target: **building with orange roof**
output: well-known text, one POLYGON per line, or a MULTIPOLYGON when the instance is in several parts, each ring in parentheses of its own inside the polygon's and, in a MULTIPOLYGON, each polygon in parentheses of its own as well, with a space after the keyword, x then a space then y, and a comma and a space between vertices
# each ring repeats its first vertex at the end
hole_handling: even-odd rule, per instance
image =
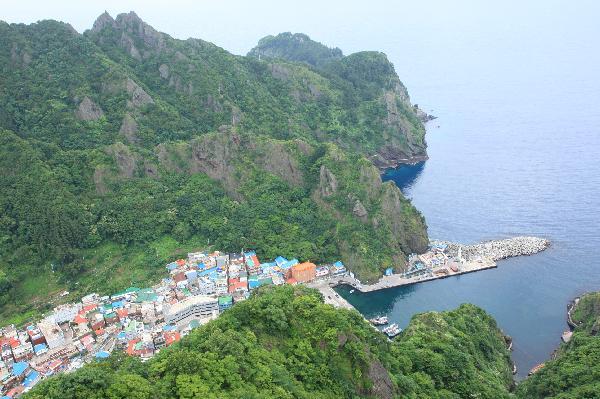
POLYGON ((316 264, 309 262, 305 262, 298 264, 291 267, 291 277, 295 279, 299 283, 303 283, 311 281, 315 279, 316 275, 316 264))
POLYGON ((228 291, 229 293, 240 292, 248 291, 248 285, 247 281, 242 281, 241 282, 239 278, 235 278, 233 279, 229 279, 228 291))
POLYGON ((167 347, 181 339, 181 334, 177 331, 166 331, 165 333, 164 331, 165 346, 167 346, 167 347))
POLYGON ((81 311, 81 312, 79 313, 84 315, 96 309, 99 306, 96 304, 90 304, 85 306, 84 306, 81 311))
POLYGON ((117 314, 120 320, 122 320, 128 316, 128 309, 122 308, 121 309, 117 309, 117 314))
POLYGON ((140 342, 140 340, 138 339, 133 339, 129 341, 127 345, 126 353, 131 356, 136 355, 136 344, 140 342))

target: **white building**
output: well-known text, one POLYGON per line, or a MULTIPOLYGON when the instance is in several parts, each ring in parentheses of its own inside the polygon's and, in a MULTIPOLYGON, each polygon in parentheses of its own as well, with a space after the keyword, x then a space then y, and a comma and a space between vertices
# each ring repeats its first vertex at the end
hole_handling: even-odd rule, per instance
POLYGON ((203 295, 211 295, 216 293, 216 289, 215 282, 206 277, 199 277, 197 283, 198 283, 199 293, 203 295))
POLYGON ((215 291, 217 295, 223 295, 228 293, 228 287, 227 278, 218 278, 215 282, 215 291))
POLYGON ((55 322, 59 324, 72 321, 78 313, 82 308, 81 302, 76 304, 69 304, 61 305, 55 308, 52 317, 54 318, 55 322))
POLYGON ((47 344, 50 349, 52 349, 63 346, 66 344, 64 333, 53 317, 49 316, 41 320, 37 325, 45 339, 47 344))
POLYGON ((218 301, 215 297, 201 295, 189 297, 182 301, 164 308, 165 322, 170 324, 178 323, 185 319, 199 319, 211 317, 219 312, 218 301))

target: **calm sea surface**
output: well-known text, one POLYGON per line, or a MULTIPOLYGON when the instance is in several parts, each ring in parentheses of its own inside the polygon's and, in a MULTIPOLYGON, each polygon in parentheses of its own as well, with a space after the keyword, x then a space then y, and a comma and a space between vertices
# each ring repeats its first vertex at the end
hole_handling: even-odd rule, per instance
POLYGON ((517 20, 512 27, 474 30, 459 24, 442 32, 428 31, 425 38, 414 37, 414 46, 401 39, 381 41, 415 101, 439 118, 428 125, 429 160, 418 165, 391 170, 384 174, 384 179, 394 181, 426 217, 431 238, 469 243, 518 235, 532 235, 550 238, 551 249, 537 255, 500 261, 497 269, 363 295, 340 287, 340 293, 367 317, 384 313, 402 326, 406 326, 414 314, 425 311, 452 309, 465 302, 475 303, 493 315, 503 330, 514 338, 513 358, 518 367, 518 376, 523 377, 531 367, 547 359, 560 342, 560 335, 567 327, 565 320, 566 307, 571 298, 591 290, 600 290, 600 55, 600 25, 591 25, 589 18, 561 19, 557 8, 550 14, 539 13, 530 26, 517 20), (426 55, 421 46, 432 49, 426 55))

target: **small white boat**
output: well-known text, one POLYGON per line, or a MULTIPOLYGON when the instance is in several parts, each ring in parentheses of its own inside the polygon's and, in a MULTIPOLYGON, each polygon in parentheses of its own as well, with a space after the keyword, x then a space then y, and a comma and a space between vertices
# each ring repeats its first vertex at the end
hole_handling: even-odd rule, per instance
POLYGON ((388 318, 385 316, 378 316, 380 317, 376 317, 369 320, 373 325, 384 325, 388 323, 388 318))
POLYGON ((353 289, 348 292, 351 294, 355 292, 356 291, 353 289))

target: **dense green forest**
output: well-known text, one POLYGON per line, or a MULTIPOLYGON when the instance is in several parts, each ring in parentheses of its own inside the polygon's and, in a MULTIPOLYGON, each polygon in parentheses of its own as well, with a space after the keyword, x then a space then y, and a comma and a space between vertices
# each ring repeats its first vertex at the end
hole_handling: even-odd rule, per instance
MULTIPOLYGON (((425 156, 424 128, 391 64, 383 53, 363 52, 345 56, 303 36, 302 50, 262 61, 253 56, 237 56, 199 39, 178 40, 153 29, 132 12, 113 18, 105 13, 82 35, 65 23, 48 20, 29 25, 0 23, 0 295, 0 320, 21 323, 34 312, 91 291, 109 293, 133 284, 148 284, 161 278, 164 263, 191 250, 214 248, 231 252, 253 247, 263 259, 283 255, 321 263, 341 259, 363 280, 375 280, 387 266, 402 269, 407 253, 424 251, 428 241, 424 219, 392 183, 382 184, 376 164, 425 156), (311 62, 330 54, 330 63, 311 62), (70 296, 57 295, 68 289, 70 296)), ((298 36, 289 34, 268 46, 292 46, 298 36)))
POLYGON ((543 368, 520 384, 518 388, 518 396, 522 398, 585 399, 600 398, 600 335, 600 292, 583 295, 572 312, 572 319, 577 325, 569 342, 561 346, 555 355, 555 359, 546 363, 543 368))
POLYGON ((179 343, 163 351, 146 363, 116 352, 108 360, 95 362, 74 373, 59 375, 40 384, 26 398, 70 399, 87 398, 349 398, 367 397, 388 398, 450 398, 591 399, 599 397, 599 371, 600 292, 584 296, 572 315, 578 325, 570 342, 561 346, 554 360, 515 387, 511 374, 512 366, 506 340, 493 319, 478 307, 466 304, 453 311, 416 314, 400 336, 390 341, 365 321, 359 313, 325 305, 317 291, 300 286, 262 287, 248 300, 237 304, 217 319, 193 331, 179 343))
POLYGON ((66 399, 121 398, 351 398, 365 397, 394 398, 483 398, 495 399, 508 397, 512 384, 509 353, 504 338, 493 319, 483 311, 471 305, 463 305, 453 312, 417 314, 401 336, 392 342, 366 322, 356 311, 340 310, 324 304, 319 292, 302 287, 283 286, 261 289, 248 300, 237 304, 218 318, 195 330, 177 344, 168 348, 146 363, 121 354, 114 354, 107 360, 88 365, 74 373, 59 375, 40 384, 26 398, 66 399))

